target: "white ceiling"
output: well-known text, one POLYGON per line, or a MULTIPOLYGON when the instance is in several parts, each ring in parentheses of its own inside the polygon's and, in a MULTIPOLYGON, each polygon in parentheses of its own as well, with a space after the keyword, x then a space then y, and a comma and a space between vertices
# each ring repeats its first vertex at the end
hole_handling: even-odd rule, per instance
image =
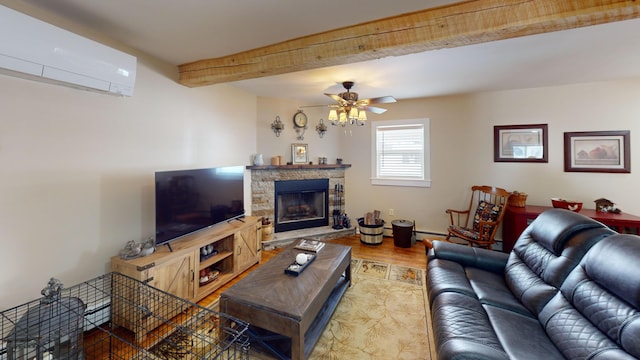
MULTIPOLYGON (((337 93, 343 91, 340 82, 348 80, 356 82, 353 91, 359 92, 361 98, 391 95, 400 100, 404 99, 493 90, 525 88, 640 77, 640 19, 450 49, 445 49, 398 57, 390 57, 362 63, 338 66, 230 83, 257 95, 296 99, 301 106, 332 103, 323 93, 337 93)), ((176 65, 198 60, 223 56, 315 33, 405 13, 458 2, 454 0, 353 1, 335 0, 313 1, 286 0, 73 0, 22 0, 27 3, 79 24, 93 29, 123 43, 176 65)))

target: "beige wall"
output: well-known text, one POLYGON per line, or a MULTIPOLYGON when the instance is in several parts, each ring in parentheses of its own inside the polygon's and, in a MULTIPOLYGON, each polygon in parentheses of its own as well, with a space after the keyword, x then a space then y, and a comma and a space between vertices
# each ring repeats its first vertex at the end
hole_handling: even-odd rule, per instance
POLYGON ((388 120, 421 117, 431 118, 433 187, 427 189, 370 186, 370 126, 344 129, 331 126, 322 140, 314 130, 319 118, 326 118, 326 108, 306 108, 310 123, 304 140, 297 140, 291 119, 300 104, 292 100, 260 98, 224 84, 190 90, 177 84, 175 67, 156 62, 146 55, 134 52, 139 60, 135 95, 130 98, 114 97, 0 75, 0 271, 0 310, 37 298, 50 277, 57 277, 69 286, 108 271, 109 260, 129 239, 138 241, 154 234, 153 171, 162 170, 250 163, 252 153, 263 153, 266 161, 275 154, 289 162, 291 143, 308 143, 311 161, 325 155, 333 163, 338 156, 353 166, 346 171, 346 212, 354 219, 373 209, 382 209, 387 223, 395 218, 387 215, 388 208, 395 208, 396 218, 415 219, 420 230, 442 232, 446 227, 445 207, 460 207, 467 201, 469 185, 490 184, 529 193, 530 204, 549 204, 549 197, 558 196, 584 201, 587 208, 593 208, 593 200, 603 196, 616 202, 624 211, 640 215, 640 203, 634 187, 639 183, 637 134, 640 126, 640 79, 404 101, 386 106, 390 111, 370 119, 388 120), (563 172, 563 131, 631 130, 632 174, 568 173, 563 172), (549 123, 549 164, 493 163, 493 125, 549 123), (287 127, 277 139, 269 126, 277 114, 287 127))
POLYGON ((139 56, 137 81, 134 96, 129 98, 106 95, 0 75, 0 249, 2 256, 0 267, 0 310, 37 298, 50 277, 56 277, 69 286, 105 273, 110 259, 130 240, 140 241, 154 234, 154 171, 176 169, 249 164, 250 155, 256 150, 256 97, 226 85, 190 89, 175 83, 176 67, 155 63, 143 54, 133 54, 139 56))
MULTIPOLYGON (((527 203, 550 206, 550 197, 560 197, 584 202, 584 208, 594 208, 593 200, 604 197, 614 201, 623 211, 640 216, 640 198, 635 194, 634 185, 640 182, 638 172, 640 156, 637 135, 640 131, 640 103, 636 100, 640 91, 640 78, 618 81, 570 85, 545 88, 493 92, 425 99, 403 100, 394 104, 384 104, 389 111, 381 115, 370 115, 370 121, 427 117, 431 119, 431 156, 432 188, 413 188, 370 185, 371 167, 371 126, 342 128, 330 126, 324 139, 320 139, 312 128, 308 130, 303 142, 309 143, 313 161, 317 162, 317 156, 327 156, 332 163, 337 156, 353 166, 346 173, 346 212, 354 220, 375 209, 381 210, 388 226, 393 219, 416 220, 418 230, 443 234, 448 224, 445 208, 462 208, 468 203, 469 187, 475 184, 488 184, 529 193, 527 203), (583 173, 564 173, 563 144, 563 132, 603 130, 631 130, 631 174, 583 173), (493 125, 538 124, 549 124, 549 163, 493 163, 493 125), (395 216, 388 215, 388 209, 395 209, 395 216)), ((258 98, 258 150, 268 156, 284 153, 287 160, 290 143, 297 142, 290 119, 298 107, 294 101, 266 98, 258 98), (278 113, 287 126, 280 138, 276 138, 268 127, 278 113)), ((326 117, 324 108, 307 108, 313 127, 319 118, 326 117)))
POLYGON ((309 158, 314 164, 318 164, 318 157, 327 157, 328 163, 334 163, 340 152, 339 145, 340 139, 344 137, 343 132, 338 131, 337 127, 332 127, 326 119, 328 111, 323 107, 302 108, 308 118, 308 127, 303 136, 304 140, 298 140, 293 124, 293 116, 300 108, 295 100, 259 97, 258 102, 257 130, 258 138, 257 148, 264 155, 265 163, 269 163, 272 156, 281 155, 284 163, 291 161, 291 144, 296 143, 308 144, 309 158), (286 127, 278 138, 270 128, 277 115, 286 127), (329 128, 322 139, 318 134, 315 129, 321 118, 329 128))
POLYGON ((347 213, 354 218, 374 209, 381 209, 387 223, 396 218, 416 220, 418 230, 443 233, 448 223, 444 208, 462 208, 468 203, 469 187, 474 184, 488 184, 529 193, 528 204, 550 205, 550 197, 561 197, 585 202, 584 208, 594 208, 593 200, 602 197, 612 200, 625 212, 640 215, 640 199, 635 189, 640 180, 640 147, 637 139, 640 132, 640 103, 637 98, 640 93, 640 79, 621 81, 486 93, 427 99, 405 100, 387 106, 390 111, 375 118, 381 120, 423 117, 431 118, 431 154, 433 183, 431 188, 408 188, 377 186, 370 186, 370 128, 354 130, 352 137, 342 139, 340 146, 342 155, 353 167, 347 171, 346 182, 347 213), (603 131, 608 130, 631 130, 631 174, 583 173, 564 173, 563 152, 563 133, 577 131, 603 131), (493 163, 493 125, 532 124, 545 123, 549 125, 549 163, 493 163), (396 216, 388 216, 388 208, 394 208, 396 216))

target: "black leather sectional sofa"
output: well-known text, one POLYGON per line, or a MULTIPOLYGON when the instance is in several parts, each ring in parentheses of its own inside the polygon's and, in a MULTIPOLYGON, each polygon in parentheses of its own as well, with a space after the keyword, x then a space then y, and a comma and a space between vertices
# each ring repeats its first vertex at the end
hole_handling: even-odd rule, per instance
POLYGON ((542 213, 521 235, 510 254, 458 245, 434 240, 432 249, 428 249, 427 283, 437 355, 440 360, 465 359, 634 359, 640 357, 640 237, 633 235, 619 235, 593 219, 566 210, 554 209, 542 213))

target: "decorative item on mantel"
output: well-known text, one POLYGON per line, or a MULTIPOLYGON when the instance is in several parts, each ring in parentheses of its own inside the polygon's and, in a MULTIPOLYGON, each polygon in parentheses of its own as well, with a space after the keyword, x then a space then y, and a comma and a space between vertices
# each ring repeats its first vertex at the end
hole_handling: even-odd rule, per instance
POLYGON ((613 202, 605 198, 601 198, 594 200, 594 201, 596 205, 596 210, 597 212, 620 213, 620 209, 617 208, 613 202))
POLYGON ((281 133, 284 128, 284 124, 281 121, 279 116, 276 116, 275 120, 274 121, 271 125, 271 129, 273 130, 277 137, 279 137, 281 133))
POLYGON ((261 166, 264 165, 263 155, 259 153, 260 154, 255 154, 254 157, 253 164, 257 166, 261 166))

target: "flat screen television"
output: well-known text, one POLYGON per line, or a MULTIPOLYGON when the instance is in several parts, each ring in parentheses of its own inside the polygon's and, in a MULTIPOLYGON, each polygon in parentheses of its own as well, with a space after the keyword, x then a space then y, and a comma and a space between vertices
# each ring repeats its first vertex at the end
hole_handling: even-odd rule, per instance
POLYGON ((156 209, 155 214, 156 236, 156 245, 168 244, 172 241, 186 235, 222 222, 240 218, 245 215, 244 202, 244 166, 231 166, 214 168, 167 171, 160 171, 155 173, 155 195, 156 209))

